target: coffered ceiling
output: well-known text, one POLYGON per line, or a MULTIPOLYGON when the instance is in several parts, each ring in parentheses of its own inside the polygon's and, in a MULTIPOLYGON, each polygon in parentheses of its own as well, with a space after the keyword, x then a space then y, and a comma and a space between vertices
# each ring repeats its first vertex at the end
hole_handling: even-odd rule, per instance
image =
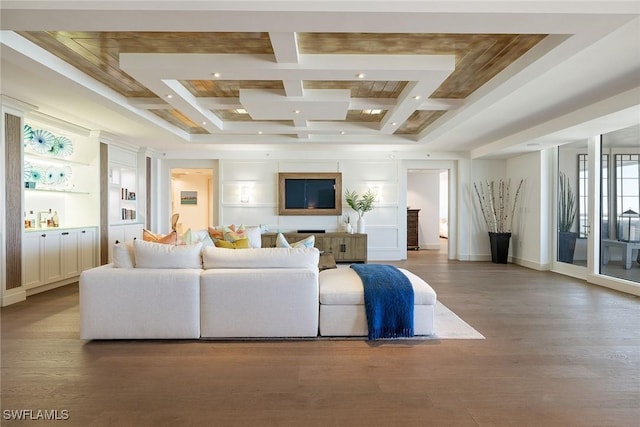
MULTIPOLYGON (((551 1, 556 6, 538 7, 531 1, 519 7, 493 3, 422 2, 373 2, 264 2, 250 1, 120 2, 66 2, 6 1, 2 3, 3 57, 9 72, 3 73, 3 93, 47 109, 47 96, 54 88, 43 90, 40 98, 26 89, 31 86, 10 71, 23 67, 36 78, 65 78, 101 99, 99 105, 115 104, 113 109, 127 118, 119 129, 106 115, 102 124, 97 116, 85 119, 112 133, 137 139, 136 130, 127 136, 127 121, 134 120, 159 137, 158 150, 248 145, 268 150, 274 147, 354 147, 375 149, 474 152, 478 155, 530 151, 528 143, 577 124, 577 118, 552 127, 549 122, 614 97, 638 89, 632 73, 640 69, 638 57, 622 59, 639 43, 629 39, 638 11, 624 2, 594 2, 582 8, 551 1), (594 64, 595 74, 578 67, 587 60, 579 55, 591 49, 618 60, 617 69, 594 64), (607 52, 602 40, 618 32, 620 52, 607 52), (16 80, 15 90, 8 87, 4 76, 16 80)), ((59 109, 76 118, 84 116, 61 95, 57 101, 59 109)), ((635 104, 629 100, 610 103, 610 113, 625 111, 635 104)), ((585 114, 581 120, 595 120, 597 114, 585 114)))

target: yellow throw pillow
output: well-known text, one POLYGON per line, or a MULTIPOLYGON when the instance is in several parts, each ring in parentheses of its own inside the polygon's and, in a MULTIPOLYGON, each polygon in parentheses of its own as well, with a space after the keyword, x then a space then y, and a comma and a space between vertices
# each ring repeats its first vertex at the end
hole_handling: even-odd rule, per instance
POLYGON ((224 240, 217 240, 214 242, 215 246, 219 248, 234 249, 246 249, 250 248, 249 241, 246 237, 243 239, 239 239, 233 242, 228 241, 224 240))
POLYGON ((237 226, 233 225, 223 227, 224 236, 224 240, 231 242, 235 242, 235 241, 248 238, 246 233, 244 225, 237 226))

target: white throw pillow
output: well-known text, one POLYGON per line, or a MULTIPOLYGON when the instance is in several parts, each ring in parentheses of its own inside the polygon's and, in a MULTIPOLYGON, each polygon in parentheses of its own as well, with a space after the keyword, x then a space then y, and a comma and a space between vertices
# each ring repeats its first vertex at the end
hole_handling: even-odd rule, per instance
POLYGON ((144 241, 137 239, 133 242, 135 258, 135 268, 173 268, 177 269, 188 268, 202 268, 202 260, 201 256, 202 250, 202 243, 198 243, 191 245, 170 245, 144 241))
POLYGON ((130 241, 129 243, 117 243, 113 245, 112 250, 112 262, 114 268, 134 268, 135 265, 134 260, 134 250, 133 245, 130 241))
POLYGON ((245 228, 245 233, 248 239, 250 247, 255 248, 261 248, 262 246, 261 234, 261 230, 259 226, 250 226, 245 228))
POLYGON ((319 252, 317 248, 252 248, 240 250, 224 250, 207 247, 203 249, 203 265, 205 269, 226 268, 245 268, 249 269, 270 268, 318 268, 319 252))
POLYGON ((315 245, 315 235, 311 235, 297 242, 289 243, 286 239, 282 233, 278 233, 276 240, 276 247, 279 248, 302 248, 300 247, 313 248, 315 245))
POLYGON ((210 246, 214 246, 214 243, 209 234, 208 230, 193 230, 190 228, 180 237, 181 244, 188 245, 199 243, 202 243, 203 247, 210 246))

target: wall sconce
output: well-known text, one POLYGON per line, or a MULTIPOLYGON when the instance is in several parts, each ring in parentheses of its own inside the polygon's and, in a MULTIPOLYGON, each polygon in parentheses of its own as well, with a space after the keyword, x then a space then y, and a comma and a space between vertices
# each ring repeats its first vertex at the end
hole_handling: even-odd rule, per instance
POLYGON ((381 202, 382 200, 382 187, 379 185, 375 185, 370 187, 371 191, 375 194, 375 202, 381 202))
POLYGON ((240 202, 243 203, 249 203, 250 199, 250 189, 248 186, 244 185, 240 187, 240 202))

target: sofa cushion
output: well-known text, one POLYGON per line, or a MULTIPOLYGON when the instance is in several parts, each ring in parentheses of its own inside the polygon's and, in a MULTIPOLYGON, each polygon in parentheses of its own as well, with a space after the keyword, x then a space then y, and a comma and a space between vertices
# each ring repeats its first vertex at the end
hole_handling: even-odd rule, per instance
POLYGON ((134 268, 135 265, 133 244, 130 242, 126 243, 117 243, 113 245, 112 250, 112 262, 114 268, 134 268))
POLYGON ((311 235, 299 241, 291 243, 288 242, 282 233, 278 233, 276 240, 275 246, 279 248, 297 248, 304 247, 311 248, 315 246, 315 235, 311 235))
POLYGON ((147 242, 136 239, 133 243, 135 258, 135 268, 173 268, 177 269, 190 268, 201 268, 201 263, 202 243, 198 243, 191 245, 170 245, 151 242, 147 242))
MULTIPOLYGON (((320 296, 320 303, 330 305, 364 305, 364 290, 361 279, 353 269, 349 268, 336 268, 321 271, 319 276, 320 296)), ((436 293, 424 280, 408 270, 400 268, 400 271, 408 277, 414 290, 414 305, 433 305, 436 301, 436 293)))
POLYGON ((221 250, 216 248, 206 247, 203 251, 203 265, 205 269, 224 268, 245 268, 249 269, 254 268, 318 268, 319 252, 316 248, 251 248, 240 251, 221 250))

